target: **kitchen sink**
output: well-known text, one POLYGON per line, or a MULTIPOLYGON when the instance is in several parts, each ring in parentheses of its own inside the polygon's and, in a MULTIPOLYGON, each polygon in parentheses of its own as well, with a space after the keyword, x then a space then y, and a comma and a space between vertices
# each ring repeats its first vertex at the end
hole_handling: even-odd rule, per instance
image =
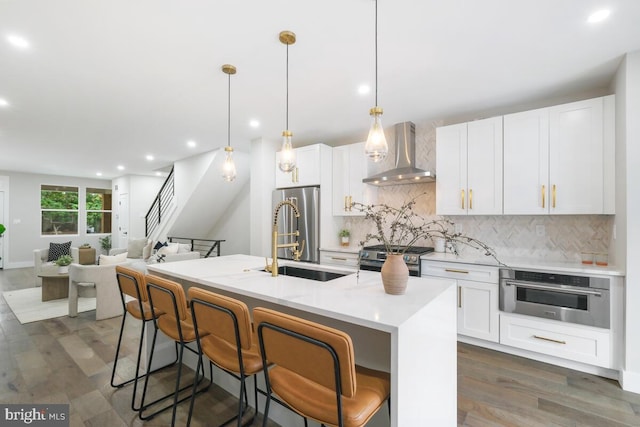
POLYGON ((338 273, 333 271, 329 271, 310 269, 303 268, 286 265, 284 266, 279 266, 278 271, 279 275, 296 277, 301 278, 318 281, 325 282, 348 275, 348 273, 338 273))

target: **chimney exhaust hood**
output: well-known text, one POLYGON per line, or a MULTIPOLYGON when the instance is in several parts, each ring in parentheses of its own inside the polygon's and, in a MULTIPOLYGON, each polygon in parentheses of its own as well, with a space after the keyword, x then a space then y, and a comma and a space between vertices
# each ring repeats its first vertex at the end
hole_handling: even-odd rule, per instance
POLYGON ((395 168, 363 179, 363 183, 380 186, 419 183, 435 181, 435 174, 430 171, 426 171, 415 167, 415 124, 411 122, 395 123, 395 135, 396 151, 395 168))

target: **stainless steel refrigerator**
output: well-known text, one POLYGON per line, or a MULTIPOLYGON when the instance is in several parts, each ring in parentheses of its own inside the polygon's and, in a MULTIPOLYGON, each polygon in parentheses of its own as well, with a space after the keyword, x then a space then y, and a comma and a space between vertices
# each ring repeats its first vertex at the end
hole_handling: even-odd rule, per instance
MULTIPOLYGON (((286 205, 281 208, 278 217, 278 234, 295 232, 297 227, 301 235, 297 238, 300 246, 304 240, 304 246, 300 260, 306 262, 319 263, 319 246, 320 226, 319 222, 320 214, 319 208, 320 204, 319 195, 319 187, 302 187, 278 190, 273 191, 272 204, 273 210, 281 202, 285 200, 290 201, 298 207, 300 217, 296 218, 292 209, 286 205)), ((283 259, 293 259, 293 253, 291 248, 280 248, 278 251, 278 258, 283 259)), ((283 236, 278 239, 278 244, 287 243, 292 243, 296 241, 296 236, 283 236)))

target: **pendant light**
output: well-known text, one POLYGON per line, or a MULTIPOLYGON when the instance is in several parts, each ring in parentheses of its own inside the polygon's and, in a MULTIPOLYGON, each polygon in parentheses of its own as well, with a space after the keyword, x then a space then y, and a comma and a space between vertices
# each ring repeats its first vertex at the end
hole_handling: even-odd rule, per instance
POLYGON ((223 72, 228 75, 228 143, 225 148, 226 156, 223 166, 223 173, 222 177, 228 182, 233 181, 236 177, 236 169, 235 164, 232 157, 233 153, 233 149, 230 144, 230 116, 231 110, 230 106, 231 90, 231 75, 236 74, 236 67, 230 64, 226 64, 221 67, 223 72))
POLYGON ((279 35, 280 42, 286 45, 286 128, 282 133, 283 138, 279 162, 279 169, 284 172, 290 172, 295 168, 296 162, 296 157, 291 142, 292 133, 289 129, 288 115, 289 83, 289 45, 295 44, 296 38, 294 33, 290 31, 282 31, 279 35))
POLYGON ((365 146, 365 154, 376 163, 385 158, 388 152, 388 146, 380 118, 383 113, 383 109, 378 104, 378 13, 377 0, 375 0, 375 86, 375 106, 369 110, 372 121, 365 146))

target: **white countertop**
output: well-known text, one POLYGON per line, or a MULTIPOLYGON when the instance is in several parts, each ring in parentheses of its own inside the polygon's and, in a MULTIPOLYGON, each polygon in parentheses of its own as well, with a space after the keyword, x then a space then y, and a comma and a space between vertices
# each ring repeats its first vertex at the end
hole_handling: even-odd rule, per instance
POLYGON ((379 272, 360 271, 358 280, 354 271, 332 267, 330 268, 313 264, 278 261, 281 266, 286 264, 304 268, 347 272, 349 275, 326 282, 322 282, 281 275, 273 277, 268 273, 259 270, 263 269, 265 264, 264 258, 245 255, 232 255, 168 263, 152 264, 147 267, 151 273, 163 273, 203 285, 275 303, 364 326, 388 332, 394 330, 435 299, 444 291, 453 284, 453 280, 443 279, 410 277, 405 295, 388 295, 384 291, 379 272))
MULTIPOLYGON (((546 271, 552 271, 561 273, 582 274, 598 275, 619 276, 624 276, 625 272, 613 266, 606 266, 586 265, 576 262, 558 262, 539 260, 509 258, 501 259, 499 260, 511 268, 516 268, 546 271)), ((463 257, 448 253, 438 253, 434 252, 421 256, 421 260, 441 261, 492 266, 498 266, 498 263, 493 258, 479 254, 473 257, 463 257)))

